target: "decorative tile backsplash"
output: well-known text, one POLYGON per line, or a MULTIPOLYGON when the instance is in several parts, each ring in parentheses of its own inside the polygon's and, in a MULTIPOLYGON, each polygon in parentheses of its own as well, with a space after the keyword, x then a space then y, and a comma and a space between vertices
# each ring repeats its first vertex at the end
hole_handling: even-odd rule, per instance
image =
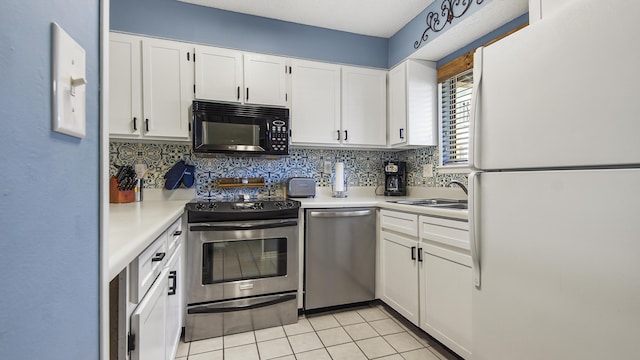
POLYGON ((388 160, 407 161, 407 177, 409 186, 444 187, 450 180, 457 179, 466 183, 467 179, 466 174, 441 174, 437 172, 438 152, 436 147, 429 147, 400 151, 383 151, 363 150, 291 148, 289 156, 271 157, 223 155, 204 156, 192 154, 190 144, 110 142, 110 171, 112 175, 117 171, 114 164, 123 165, 146 164, 149 170, 144 182, 144 188, 164 188, 164 175, 176 162, 183 160, 196 166, 196 193, 198 197, 212 197, 230 195, 235 191, 217 188, 217 179, 221 177, 264 177, 266 183, 266 187, 252 190, 242 189, 243 193, 271 195, 277 193, 289 177, 312 177, 320 187, 331 187, 331 173, 324 173, 324 162, 330 162, 332 170, 336 162, 343 162, 345 166, 345 173, 349 186, 370 187, 382 186, 384 182, 383 162, 388 160), (423 164, 433 164, 434 177, 422 177, 423 164))

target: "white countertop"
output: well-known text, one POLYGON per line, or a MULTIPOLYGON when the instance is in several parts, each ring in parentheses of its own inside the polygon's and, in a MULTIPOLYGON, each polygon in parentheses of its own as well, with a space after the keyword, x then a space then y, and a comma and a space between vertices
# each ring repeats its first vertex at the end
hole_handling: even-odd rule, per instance
POLYGON ((159 196, 150 190, 148 199, 138 202, 119 204, 110 204, 109 209, 109 279, 113 279, 170 225, 183 214, 185 204, 194 197, 188 194, 182 198, 175 199, 159 196))
MULTIPOLYGON (((109 211, 109 278, 113 279, 170 225, 183 214, 185 204, 196 196, 192 191, 167 193, 159 190, 148 190, 145 194, 145 199, 141 202, 118 204, 110 204, 109 211)), ((403 197, 394 197, 376 196, 372 187, 350 188, 346 198, 334 198, 327 189, 318 188, 316 198, 298 198, 302 205, 302 209, 309 208, 370 207, 376 207, 418 214, 444 217, 463 220, 467 220, 469 213, 465 210, 445 209, 388 203, 387 200, 397 200, 414 198, 446 198, 457 199, 464 198, 464 194, 460 194, 452 189, 416 188, 409 190, 409 196, 403 197)))
POLYGON ((330 192, 321 188, 317 189, 315 198, 297 198, 301 203, 303 209, 308 208, 328 208, 351 207, 377 207, 385 209, 394 210, 424 215, 436 216, 462 220, 468 220, 468 210, 448 209, 390 203, 386 201, 409 199, 431 198, 464 199, 464 194, 453 189, 446 189, 416 188, 410 189, 409 196, 400 197, 396 196, 387 196, 375 195, 371 187, 362 187, 349 190, 346 198, 336 198, 332 197, 330 192))

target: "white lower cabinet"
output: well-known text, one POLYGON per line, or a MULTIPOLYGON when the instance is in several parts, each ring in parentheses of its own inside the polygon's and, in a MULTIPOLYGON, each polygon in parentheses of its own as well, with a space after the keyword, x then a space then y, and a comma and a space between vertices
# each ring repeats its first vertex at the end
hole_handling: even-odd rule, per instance
POLYGON ((151 244, 119 274, 111 290, 118 294, 114 298, 109 310, 117 314, 110 320, 117 329, 111 332, 113 344, 111 346, 112 358, 127 360, 174 360, 177 351, 183 324, 184 293, 183 286, 185 282, 182 268, 183 254, 182 217, 175 221, 151 244))
POLYGON ((464 221, 452 220, 426 216, 420 216, 420 243, 423 253, 423 262, 420 274, 420 327, 463 358, 471 358, 471 347, 472 271, 472 263, 468 233, 468 223, 464 221))
POLYGON ((418 326, 463 358, 471 358, 471 327, 472 263, 468 235, 468 223, 464 221, 426 216, 386 210, 380 210, 380 285, 379 298, 414 324, 418 326))
POLYGON ((166 278, 169 269, 164 269, 161 273, 159 277, 140 303, 131 316, 131 332, 132 336, 129 337, 129 346, 133 348, 130 356, 132 360, 152 360, 165 359, 165 345, 166 341, 165 334, 165 320, 167 305, 167 282, 160 280, 166 278))
POLYGON ((418 272, 417 251, 418 241, 402 236, 388 232, 382 230, 381 235, 381 247, 380 251, 381 259, 381 268, 380 272, 382 289, 381 298, 384 302, 413 323, 417 323, 419 318, 419 296, 418 291, 419 287, 418 272))
POLYGON ((417 237, 418 221, 417 215, 385 210, 381 210, 380 215, 381 230, 380 235, 380 297, 384 302, 413 323, 418 325, 419 319, 419 279, 418 248, 419 242, 417 237))
POLYGON ((179 244, 176 248, 176 252, 168 262, 166 278, 167 282, 167 295, 166 318, 165 320, 166 326, 165 332, 166 336, 165 343, 166 341, 166 360, 174 360, 180 340, 182 326, 183 308, 183 295, 184 277, 181 277, 182 249, 182 245, 179 244))

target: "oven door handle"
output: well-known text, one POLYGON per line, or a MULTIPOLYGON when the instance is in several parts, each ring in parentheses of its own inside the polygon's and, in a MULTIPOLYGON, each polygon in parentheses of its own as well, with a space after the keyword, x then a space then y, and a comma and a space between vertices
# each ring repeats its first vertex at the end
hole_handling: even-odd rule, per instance
POLYGON ((189 230, 193 232, 196 231, 227 231, 248 230, 252 230, 269 229, 285 227, 290 226, 298 226, 298 220, 286 220, 288 221, 283 221, 271 223, 255 224, 241 224, 219 225, 194 225, 190 226, 189 230))
POLYGON ((188 309, 187 312, 189 314, 200 314, 221 313, 250 310, 274 305, 296 299, 296 294, 285 294, 283 295, 279 295, 274 299, 269 300, 262 302, 239 306, 223 307, 218 307, 214 305, 200 306, 188 309))

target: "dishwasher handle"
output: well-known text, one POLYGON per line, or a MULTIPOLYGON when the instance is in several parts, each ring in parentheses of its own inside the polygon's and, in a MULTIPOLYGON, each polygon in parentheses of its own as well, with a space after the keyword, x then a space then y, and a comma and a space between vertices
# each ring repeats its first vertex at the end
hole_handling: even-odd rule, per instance
POLYGON ((313 217, 331 218, 338 217, 357 217, 368 216, 373 214, 373 210, 354 210, 352 211, 314 211, 310 212, 310 216, 313 217))

